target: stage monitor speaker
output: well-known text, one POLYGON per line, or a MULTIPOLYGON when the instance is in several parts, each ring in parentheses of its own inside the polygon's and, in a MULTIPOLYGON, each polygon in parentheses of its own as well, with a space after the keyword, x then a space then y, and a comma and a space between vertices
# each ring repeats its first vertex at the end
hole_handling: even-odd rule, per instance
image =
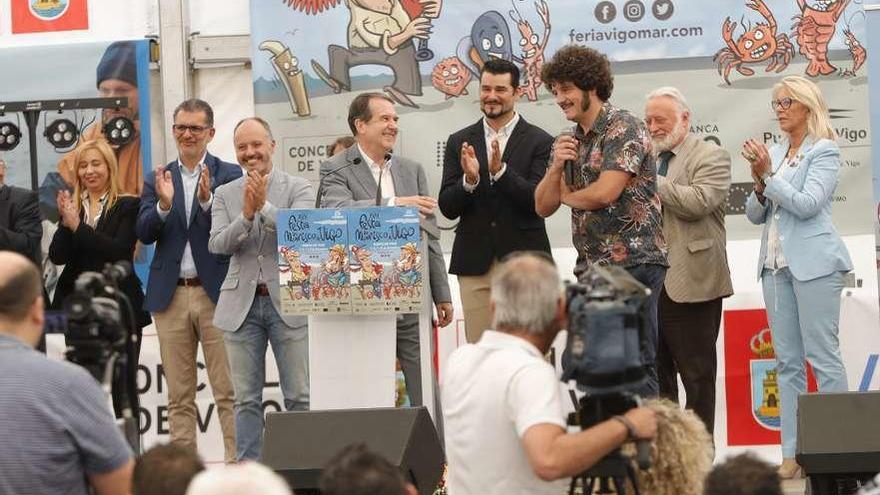
POLYGON ((267 414, 261 461, 285 478, 294 490, 316 490, 321 472, 329 460, 344 447, 354 443, 365 443, 369 449, 381 455, 400 468, 406 478, 415 485, 420 494, 432 494, 440 479, 445 459, 435 427, 425 407, 412 408, 370 408, 298 412, 294 411, 267 414))
POLYGON ((847 392, 843 393, 817 393, 800 395, 799 399, 796 459, 807 475, 816 474, 837 474, 876 473, 880 471, 880 392, 847 392))

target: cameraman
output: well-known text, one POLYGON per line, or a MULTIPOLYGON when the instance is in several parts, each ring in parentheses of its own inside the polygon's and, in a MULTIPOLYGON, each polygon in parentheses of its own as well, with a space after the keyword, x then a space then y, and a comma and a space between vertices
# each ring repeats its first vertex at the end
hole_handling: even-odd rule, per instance
POLYGON ((573 476, 582 472, 629 439, 650 439, 656 433, 656 422, 653 411, 638 407, 579 433, 567 434, 559 383, 553 366, 543 358, 559 330, 566 324, 566 306, 558 273, 550 260, 535 254, 520 253, 508 258, 492 276, 490 308, 494 330, 485 331, 478 343, 464 345, 450 356, 442 387, 442 398, 450 492, 456 495, 477 494, 563 494, 566 487, 550 481, 573 476))
POLYGON ((131 450, 117 428, 107 398, 93 378, 83 368, 64 362, 52 361, 32 349, 41 336, 44 317, 40 274, 34 264, 18 254, 2 250, 0 254, 0 377, 0 491, 3 495, 57 493, 84 495, 90 493, 87 485, 91 485, 97 495, 123 495, 129 492, 133 463, 131 450))

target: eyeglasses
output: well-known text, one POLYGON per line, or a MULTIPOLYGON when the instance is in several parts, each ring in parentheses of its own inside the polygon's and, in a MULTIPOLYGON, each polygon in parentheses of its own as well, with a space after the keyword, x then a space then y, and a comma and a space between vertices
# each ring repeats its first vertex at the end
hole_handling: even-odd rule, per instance
POLYGON ((200 135, 210 128, 206 126, 192 125, 187 125, 175 124, 171 127, 176 134, 182 135, 189 131, 194 135, 200 135))
POLYGON ((771 100, 771 108, 774 110, 780 109, 781 110, 788 110, 791 106, 793 102, 798 101, 789 97, 785 97, 780 99, 775 100, 771 100))

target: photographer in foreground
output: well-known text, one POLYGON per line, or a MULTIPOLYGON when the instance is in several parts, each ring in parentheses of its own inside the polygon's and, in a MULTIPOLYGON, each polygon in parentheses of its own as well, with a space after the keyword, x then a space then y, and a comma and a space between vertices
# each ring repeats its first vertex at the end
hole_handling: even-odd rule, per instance
POLYGON ((62 493, 76 495, 90 493, 87 485, 91 485, 97 495, 128 495, 133 464, 131 450, 118 430, 104 394, 95 380, 84 369, 69 363, 50 360, 33 349, 41 336, 44 319, 41 278, 34 264, 19 254, 3 251, 0 255, 0 439, 0 493, 11 495, 22 494, 62 493))
POLYGON ((578 433, 567 434, 559 381, 553 367, 544 357, 556 335, 566 322, 566 305, 557 270, 549 260, 536 254, 517 254, 502 263, 492 278, 490 307, 494 329, 485 332, 478 343, 463 345, 450 356, 442 385, 442 397, 446 451, 449 468, 449 492, 456 494, 563 494, 566 484, 551 482, 579 474, 629 439, 650 439, 657 430, 654 412, 644 408, 636 408, 578 433))

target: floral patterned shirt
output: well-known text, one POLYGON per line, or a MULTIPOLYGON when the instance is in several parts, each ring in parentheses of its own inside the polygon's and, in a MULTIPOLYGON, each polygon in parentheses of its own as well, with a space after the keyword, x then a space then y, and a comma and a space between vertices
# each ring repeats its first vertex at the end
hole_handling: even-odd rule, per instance
POLYGON ((643 122, 627 111, 605 103, 591 129, 585 133, 578 125, 575 134, 579 142, 579 157, 574 179, 573 190, 582 190, 597 180, 604 170, 624 171, 632 175, 618 199, 609 206, 592 211, 572 209, 572 227, 573 243, 579 254, 574 274, 579 277, 593 262, 619 265, 625 268, 643 264, 667 266, 666 243, 662 230, 661 202, 656 187, 657 173, 649 134, 643 122))

